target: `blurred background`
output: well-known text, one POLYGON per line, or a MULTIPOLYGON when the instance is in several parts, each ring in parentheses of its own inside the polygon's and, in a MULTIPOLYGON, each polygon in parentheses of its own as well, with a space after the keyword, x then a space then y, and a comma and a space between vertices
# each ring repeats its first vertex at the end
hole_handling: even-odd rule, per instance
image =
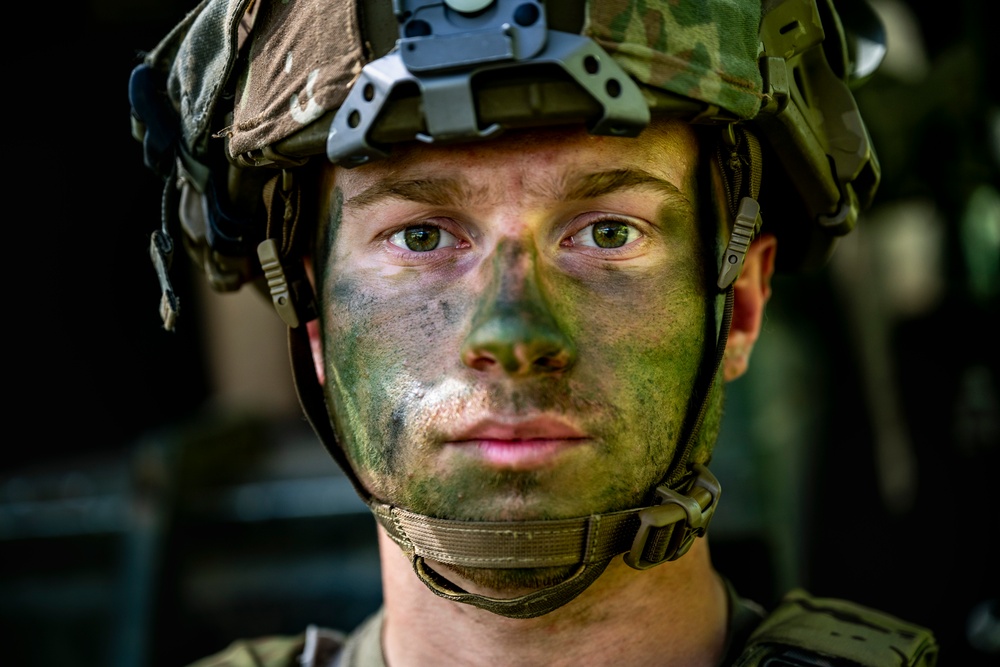
MULTIPOLYGON (((180 255, 173 274, 184 307, 177 332, 163 332, 157 312, 159 287, 147 253, 148 233, 159 224, 160 183, 142 166, 141 146, 130 137, 127 80, 133 66, 194 4, 188 0, 90 0, 60 9, 53 52, 36 54, 44 81, 57 81, 58 103, 42 105, 41 119, 76 166, 35 170, 35 185, 46 189, 38 205, 56 213, 55 271, 35 283, 45 326, 15 332, 28 372, 16 371, 12 417, 31 422, 39 436, 9 436, 0 475, 0 625, 5 666, 176 667, 218 650, 239 637, 300 632, 311 623, 348 630, 377 608, 381 595, 372 519, 300 415, 289 375, 283 324, 256 293, 210 294, 180 255)), ((933 628, 942 642, 942 665, 995 665, 1000 654, 1000 504, 994 492, 1000 472, 1000 377, 995 330, 1000 306, 1000 113, 996 94, 998 58, 988 39, 982 2, 872 2, 888 27, 886 63, 857 95, 881 160, 883 180, 876 203, 822 271, 802 277, 779 276, 750 374, 730 385, 726 421, 713 468, 727 492, 713 525, 712 549, 718 565, 744 595, 770 605, 791 586, 867 604, 933 628)))

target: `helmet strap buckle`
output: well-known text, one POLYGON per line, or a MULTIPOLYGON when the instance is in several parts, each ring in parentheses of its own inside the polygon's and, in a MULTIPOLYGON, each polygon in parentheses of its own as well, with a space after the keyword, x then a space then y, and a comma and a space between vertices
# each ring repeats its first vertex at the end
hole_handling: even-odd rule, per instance
POLYGON ((741 271, 749 245, 761 227, 760 207, 757 201, 751 197, 742 197, 728 244, 724 254, 717 282, 719 289, 724 291, 737 279, 741 271))
POLYGON ((267 238, 258 245, 257 253, 275 309, 280 318, 292 329, 316 318, 317 310, 314 293, 305 272, 302 261, 293 251, 293 245, 296 239, 298 222, 302 212, 301 191, 289 170, 284 170, 265 184, 264 197, 268 217, 267 228, 267 238))
POLYGON ((174 246, 173 242, 167 230, 163 228, 152 233, 150 241, 150 256, 156 271, 161 289, 160 314, 164 329, 169 331, 174 329, 177 316, 179 312, 179 301, 174 291, 169 275, 169 269, 172 262, 174 246))
POLYGON ((645 508, 638 513, 640 524, 630 551, 623 556, 626 564, 635 569, 644 570, 664 562, 678 559, 688 551, 696 538, 703 536, 706 532, 716 509, 721 492, 721 485, 708 468, 700 464, 692 464, 696 476, 690 491, 686 494, 671 489, 665 485, 657 486, 656 493, 661 503, 645 508))

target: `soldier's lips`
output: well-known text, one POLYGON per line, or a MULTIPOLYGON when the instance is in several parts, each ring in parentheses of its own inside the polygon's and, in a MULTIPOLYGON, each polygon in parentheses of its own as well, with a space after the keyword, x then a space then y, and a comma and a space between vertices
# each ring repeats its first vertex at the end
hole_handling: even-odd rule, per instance
POLYGON ((575 427, 559 419, 548 417, 538 417, 530 419, 513 420, 491 419, 480 421, 449 439, 447 444, 462 448, 466 454, 474 456, 489 465, 506 469, 530 469, 546 465, 568 448, 587 443, 591 440, 588 435, 575 427))

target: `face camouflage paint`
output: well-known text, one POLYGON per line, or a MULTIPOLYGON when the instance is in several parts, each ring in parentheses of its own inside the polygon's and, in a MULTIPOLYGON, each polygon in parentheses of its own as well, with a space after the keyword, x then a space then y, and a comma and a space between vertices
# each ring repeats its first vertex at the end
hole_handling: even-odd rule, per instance
POLYGON ((635 506, 665 472, 679 436, 702 351, 705 309, 695 206, 695 137, 687 127, 677 122, 656 128, 643 150, 632 143, 569 131, 546 141, 530 134, 502 146, 422 149, 422 154, 348 171, 331 169, 326 179, 338 232, 332 235, 321 286, 327 392, 347 454, 360 477, 377 498, 431 516, 484 520, 568 517, 635 506), (573 151, 555 151, 569 141, 573 151))

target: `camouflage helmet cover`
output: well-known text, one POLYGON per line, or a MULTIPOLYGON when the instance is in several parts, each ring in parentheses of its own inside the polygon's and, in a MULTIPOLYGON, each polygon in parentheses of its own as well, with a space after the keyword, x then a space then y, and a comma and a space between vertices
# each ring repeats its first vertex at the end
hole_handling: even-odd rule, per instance
MULTIPOLYGON (((374 72, 398 82, 410 76, 405 32, 416 8, 441 8, 447 3, 418 0, 286 0, 203 0, 148 56, 132 77, 158 80, 145 87, 129 85, 133 101, 133 134, 146 144, 146 163, 166 176, 175 153, 190 187, 214 200, 208 208, 223 209, 225 182, 242 213, 223 212, 204 226, 212 229, 195 240, 214 288, 229 291, 261 275, 254 249, 261 238, 257 221, 260 187, 266 179, 256 167, 294 168, 325 151, 329 160, 347 165, 389 152, 381 147, 417 138, 447 139, 447 134, 429 131, 434 109, 464 105, 434 104, 422 79, 420 93, 384 106, 350 137, 343 120, 368 89, 374 72), (405 63, 390 73, 376 68, 393 56, 405 63), (238 197, 231 191, 238 180, 249 184, 238 197), (162 116, 171 116, 157 131, 146 131, 162 116)), ((823 265, 838 237, 852 230, 859 211, 870 203, 880 178, 878 162, 848 84, 846 32, 831 0, 548 0, 537 0, 495 0, 487 11, 538 8, 548 52, 559 37, 587 43, 628 89, 617 109, 636 114, 626 131, 606 125, 591 132, 635 136, 655 113, 678 115, 697 123, 744 124, 761 137, 768 168, 758 196, 766 228, 780 236, 779 270, 798 270, 823 265)), ((556 108, 534 109, 536 85, 544 70, 521 69, 509 82, 499 64, 464 68, 477 76, 475 97, 464 100, 466 139, 499 114, 505 127, 577 120, 609 101, 571 81, 545 100, 557 100, 556 108), (572 116, 557 106, 572 98, 572 116), (491 98, 488 86, 507 85, 491 98), (508 112, 519 94, 519 111, 508 112)), ((469 32, 461 46, 435 45, 451 59, 434 76, 439 82, 474 49, 481 32, 469 32)), ((531 56, 514 65, 533 64, 531 56)))
MULTIPOLYGON (((181 116, 183 140, 196 156, 207 150, 211 124, 242 47, 250 51, 236 96, 231 124, 223 129, 231 157, 262 150, 290 136, 342 104, 363 66, 372 58, 360 21, 373 19, 361 14, 355 1, 322 3, 299 0, 267 3, 260 0, 205 0, 147 58, 147 64, 169 72, 169 96, 181 116), (245 34, 250 33, 250 42, 244 46, 245 34)), ((670 2, 603 0, 585 2, 582 32, 604 48, 629 75, 642 84, 693 99, 729 112, 734 118, 752 119, 764 99, 758 62, 760 5, 756 0, 677 0, 670 2)))

